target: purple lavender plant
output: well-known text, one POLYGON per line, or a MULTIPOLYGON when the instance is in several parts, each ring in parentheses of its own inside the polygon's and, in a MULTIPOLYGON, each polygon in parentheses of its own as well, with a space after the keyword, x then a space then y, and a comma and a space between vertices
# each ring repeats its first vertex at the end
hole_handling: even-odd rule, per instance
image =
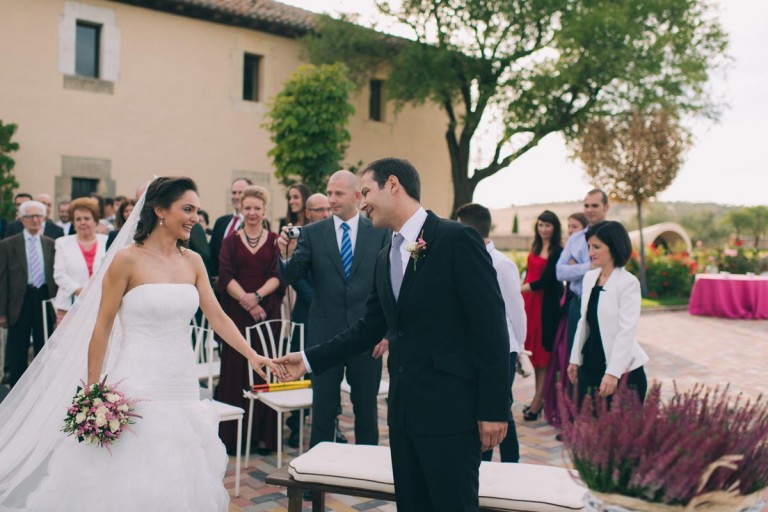
POLYGON ((573 418, 573 422, 564 422, 563 441, 581 478, 590 489, 600 492, 618 494, 670 505, 687 504, 697 495, 734 488, 744 495, 768 487, 768 403, 760 397, 754 401, 747 400, 740 394, 735 397, 728 396, 728 388, 709 388, 699 384, 684 393, 675 388, 674 396, 665 404, 661 399, 661 385, 654 382, 643 405, 635 391, 620 384, 609 408, 605 400, 594 401, 588 396, 579 411, 577 399, 570 398, 560 390, 561 418, 573 418), (727 455, 740 455, 744 458, 733 467, 718 467, 700 490, 700 481, 710 465, 727 455))

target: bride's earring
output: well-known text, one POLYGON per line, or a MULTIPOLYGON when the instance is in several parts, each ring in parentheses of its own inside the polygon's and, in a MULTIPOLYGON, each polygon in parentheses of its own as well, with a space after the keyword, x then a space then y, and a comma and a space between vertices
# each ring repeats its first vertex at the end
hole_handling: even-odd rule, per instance
POLYGON ((164 219, 162 218, 160 218, 159 223, 162 226, 164 226, 164 219))

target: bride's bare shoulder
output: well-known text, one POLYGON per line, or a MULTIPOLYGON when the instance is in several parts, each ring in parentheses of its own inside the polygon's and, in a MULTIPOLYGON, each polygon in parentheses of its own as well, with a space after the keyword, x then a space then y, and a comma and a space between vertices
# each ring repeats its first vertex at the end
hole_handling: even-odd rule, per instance
POLYGON ((110 267, 116 269, 122 272, 130 269, 136 265, 142 258, 141 249, 135 245, 130 245, 118 251, 110 267))

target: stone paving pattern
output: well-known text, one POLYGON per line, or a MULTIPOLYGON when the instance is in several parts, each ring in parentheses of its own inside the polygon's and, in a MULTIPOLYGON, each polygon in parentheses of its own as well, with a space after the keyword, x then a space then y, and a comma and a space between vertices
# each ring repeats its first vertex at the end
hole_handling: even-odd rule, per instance
MULTIPOLYGON (((691 316, 686 312, 649 312, 642 315, 638 331, 638 338, 651 359, 646 368, 650 383, 653 379, 663 382, 663 390, 671 393, 673 380, 683 390, 698 382, 714 386, 730 383, 732 392, 741 392, 750 397, 768 394, 768 380, 765 367, 768 356, 768 321, 743 321, 691 316)), ((522 421, 522 407, 531 401, 533 393, 533 377, 526 379, 517 379, 514 386, 515 400, 513 407, 521 448, 521 462, 534 464, 567 465, 561 445, 555 438, 556 431, 542 419, 531 423, 522 421)), ((276 455, 261 457, 253 455, 249 468, 242 470, 241 497, 231 499, 230 512, 269 512, 288 511, 285 489, 264 484, 264 476, 275 469, 276 455)), ((353 512, 357 511, 386 512, 396 511, 395 503, 329 494, 326 499, 326 511, 353 512)), ((354 442, 353 419, 348 398, 343 394, 343 413, 339 426, 350 441, 354 442)), ((388 445, 388 430, 386 424, 386 404, 382 399, 379 403, 379 423, 381 444, 388 445)), ((230 458, 230 464, 224 483, 232 496, 234 492, 234 458, 230 458)), ((284 464, 297 455, 299 451, 285 446, 284 464)), ((311 511, 310 502, 304 501, 304 510, 311 511)))

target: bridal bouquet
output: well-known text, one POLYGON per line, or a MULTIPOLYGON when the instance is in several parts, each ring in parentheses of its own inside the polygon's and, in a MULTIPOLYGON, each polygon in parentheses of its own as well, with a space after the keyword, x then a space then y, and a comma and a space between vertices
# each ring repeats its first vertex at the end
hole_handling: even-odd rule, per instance
POLYGON ((67 413, 62 431, 71 436, 75 436, 78 441, 107 448, 122 435, 129 425, 135 423, 134 418, 141 418, 134 413, 137 400, 127 398, 115 385, 111 386, 106 385, 106 376, 100 383, 92 385, 88 388, 79 386, 67 413))

